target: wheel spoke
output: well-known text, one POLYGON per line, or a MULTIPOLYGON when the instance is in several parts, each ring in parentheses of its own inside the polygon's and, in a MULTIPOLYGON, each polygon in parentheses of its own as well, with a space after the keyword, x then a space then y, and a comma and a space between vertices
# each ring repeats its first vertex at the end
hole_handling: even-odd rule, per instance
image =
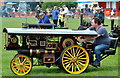
POLYGON ((71 61, 67 61, 69 62, 64 63, 64 65, 71 63, 71 61))
POLYGON ((73 46, 73 55, 75 58, 75 50, 73 46))
POLYGON ((14 71, 18 70, 14 68, 13 68, 14 71))
POLYGON ((77 50, 80 50, 77 46, 76 53, 80 52, 77 50))
POLYGON ((78 63, 75 63, 78 70, 79 72, 80 69, 78 65, 76 64, 78 63))
POLYGON ((76 73, 76 64, 74 62, 74 70, 76 73))
POLYGON ((71 53, 74 58, 74 53, 73 48, 70 48, 71 53))
POLYGON ((29 60, 27 63, 27 61, 22 65, 30 65, 30 64, 29 60))
POLYGON ((27 66, 25 66, 26 69, 27 67, 27 69, 31 67, 27 66))
POLYGON ((65 55, 71 58, 71 56, 67 55, 69 54, 64 53, 65 55))
POLYGON ((63 63, 67 61, 70 61, 68 60, 63 60, 63 63))
POLYGON ((84 66, 84 64, 78 61, 79 64, 77 65, 80 65, 81 68, 85 67, 84 66), (83 67, 81 67, 81 66, 82 66, 83 67))
POLYGON ((24 57, 21 57, 21 64, 24 60, 24 57))
POLYGON ((18 65, 20 65, 18 63, 14 62, 13 63, 13 64, 18 65))
POLYGON ((86 52, 83 51, 79 54, 77 55, 79 56, 84 53, 86 52))
POLYGON ((30 61, 28 60, 26 60, 25 63, 30 63, 30 61))
POLYGON ((71 58, 65 57, 64 56, 65 59, 72 60, 71 58))
POLYGON ((73 64, 73 72, 76 72, 77 70, 76 71, 77 67, 77 66, 75 62, 73 64))
POLYGON ((85 62, 87 61, 79 60, 78 61, 86 63, 85 62))
POLYGON ((74 66, 72 62, 72 73, 74 70, 74 66))
POLYGON ((84 54, 78 57, 79 58, 85 56, 87 54, 84 54))
POLYGON ((20 58, 19 57, 14 60, 20 64, 21 62, 20 63, 20 58))
POLYGON ((78 64, 78 65, 80 69, 80 70, 84 67, 80 64, 78 64))
POLYGON ((88 58, 79 58, 78 56, 78 59, 81 59, 86 60, 88 58))
POLYGON ((17 65, 13 65, 12 67, 17 67, 17 65))
POLYGON ((24 72, 22 73, 25 73, 25 69, 21 70, 24 72))
POLYGON ((19 68, 17 72, 18 72, 19 74, 20 70, 19 68))
POLYGON ((20 68, 20 74, 22 74, 22 70, 20 68))
POLYGON ((25 63, 26 59, 27 58, 25 58, 22 63, 23 65, 25 63))
POLYGON ((77 53, 77 57, 78 56, 80 51, 82 50, 80 48, 77 53))
POLYGON ((19 56, 18 61, 19 59, 19 63, 21 63, 21 60, 19 56))
POLYGON ((66 52, 72 57, 73 57, 67 50, 66 52))
POLYGON ((26 65, 31 65, 29 64, 23 64, 26 65))
POLYGON ((66 67, 69 71, 72 65, 72 63, 68 63, 70 64, 66 67))

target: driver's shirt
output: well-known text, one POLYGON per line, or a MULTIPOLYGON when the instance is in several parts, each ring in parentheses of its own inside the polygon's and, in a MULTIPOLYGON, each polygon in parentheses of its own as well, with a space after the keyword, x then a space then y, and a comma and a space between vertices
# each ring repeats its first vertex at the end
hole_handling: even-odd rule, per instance
POLYGON ((97 32, 100 36, 98 37, 94 40, 94 44, 97 45, 103 44, 110 45, 110 40, 109 35, 106 29, 102 26, 100 26, 97 31, 94 27, 89 27, 90 30, 93 30, 97 32))

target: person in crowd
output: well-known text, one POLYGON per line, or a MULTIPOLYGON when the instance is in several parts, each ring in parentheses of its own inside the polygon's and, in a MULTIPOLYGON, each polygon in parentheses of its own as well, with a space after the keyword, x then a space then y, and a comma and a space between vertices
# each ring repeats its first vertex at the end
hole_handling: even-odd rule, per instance
POLYGON ((57 10, 57 6, 54 6, 54 9, 52 11, 52 18, 53 22, 57 27, 58 18, 59 10, 57 10))
POLYGON ((60 12, 58 18, 59 16, 58 20, 59 18, 59 23, 61 27, 64 27, 64 15, 65 13, 62 8, 60 8, 60 12))
POLYGON ((100 56, 102 52, 103 51, 109 48, 110 44, 110 40, 109 35, 106 29, 103 27, 101 19, 97 17, 93 18, 91 25, 93 25, 87 29, 92 30, 93 30, 97 32, 99 34, 97 36, 93 37, 87 37, 89 38, 79 40, 80 44, 81 43, 85 41, 95 40, 94 41, 94 47, 95 45, 94 50, 95 55, 96 53, 96 58, 94 62, 91 64, 96 67, 100 66, 100 62, 101 58, 100 56))
POLYGON ((15 17, 15 9, 13 5, 12 9, 12 13, 13 11, 12 16, 15 17))
POLYGON ((27 12, 27 16, 31 16, 32 12, 31 8, 29 7, 28 6, 27 10, 26 14, 27 12))
POLYGON ((50 22, 49 18, 50 18, 47 11, 42 12, 44 13, 44 18, 43 16, 44 20, 45 25, 46 24, 50 24, 50 22))
POLYGON ((102 21, 103 26, 104 24, 104 13, 102 12, 100 7, 97 7, 95 8, 96 12, 94 15, 94 17, 99 17, 102 21))
POLYGON ((44 11, 44 12, 39 14, 39 23, 38 21, 39 25, 41 23, 46 24, 50 24, 49 15, 48 16, 46 11, 44 11))
POLYGON ((18 10, 18 16, 21 17, 22 9, 21 7, 18 7, 17 12, 18 10))
POLYGON ((49 15, 49 18, 52 19, 52 8, 47 8, 46 11, 47 11, 47 15, 49 15))
POLYGON ((79 19, 80 17, 80 9, 77 7, 75 10, 75 16, 74 17, 79 19))
POLYGON ((7 8, 6 8, 2 10, 2 17, 8 17, 7 10, 7 8))
POLYGON ((41 9, 39 5, 38 4, 35 8, 35 16, 38 20, 39 16, 40 10, 41 9))
POLYGON ((73 13, 72 16, 73 19, 75 15, 75 7, 71 7, 70 11, 73 13))
POLYGON ((111 16, 115 16, 116 10, 117 9, 112 8, 111 15, 111 16))
POLYGON ((43 23, 45 23, 43 21, 44 15, 45 14, 41 13, 39 15, 38 21, 39 19, 38 24, 43 23))
POLYGON ((69 10, 66 6, 66 5, 61 6, 63 7, 65 14, 64 26, 67 27, 67 24, 69 16, 68 13, 69 15, 69 10))
POLYGON ((12 17, 12 11, 13 13, 12 7, 7 7, 7 11, 8 17, 12 17))
POLYGON ((85 13, 90 13, 90 8, 88 8, 88 5, 85 5, 85 13))

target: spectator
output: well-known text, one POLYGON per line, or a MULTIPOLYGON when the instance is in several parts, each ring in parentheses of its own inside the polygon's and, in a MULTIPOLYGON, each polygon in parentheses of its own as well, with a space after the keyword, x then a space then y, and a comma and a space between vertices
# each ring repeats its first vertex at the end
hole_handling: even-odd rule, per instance
POLYGON ((72 6, 70 10, 73 14, 72 13, 72 18, 74 18, 75 12, 75 7, 72 8, 72 6))
POLYGON ((64 13, 65 13, 62 8, 60 8, 59 19, 59 23, 61 27, 64 27, 64 13))
POLYGON ((8 17, 12 17, 12 13, 13 11, 11 7, 8 7, 7 10, 8 17))
POLYGON ((43 16, 44 20, 44 24, 50 24, 49 16, 47 11, 42 12, 44 13, 44 18, 43 16))
POLYGON ((2 12, 2 17, 8 17, 7 10, 8 9, 3 9, 2 12))
POLYGON ((45 23, 43 21, 44 15, 45 14, 41 13, 39 15, 39 19, 38 17, 39 21, 38 24, 43 23, 45 23))
POLYGON ((27 15, 27 16, 31 16, 32 12, 31 8, 29 8, 31 7, 27 8, 27 13, 26 11, 27 15))
POLYGON ((115 16, 116 11, 117 10, 112 8, 111 15, 111 16, 115 16))
POLYGON ((15 9, 16 8, 12 7, 13 14, 12 15, 14 18, 15 16, 15 9))
POLYGON ((75 7, 71 8, 73 7, 71 7, 70 11, 74 13, 75 13, 75 7))
POLYGON ((85 5, 85 13, 90 13, 90 8, 88 8, 88 5, 85 5))
POLYGON ((69 14, 68 16, 69 12, 68 8, 64 5, 61 7, 63 7, 65 14, 64 26, 67 27, 67 25, 69 14))
POLYGON ((22 9, 21 7, 18 7, 17 11, 18 9, 18 16, 21 17, 22 9))
POLYGON ((97 7, 95 8, 96 12, 94 15, 94 17, 99 17, 102 21, 103 26, 104 24, 104 13, 102 12, 100 7, 97 7))
POLYGON ((39 18, 40 8, 38 4, 35 8, 35 17, 38 19, 39 18))
POLYGON ((77 11, 75 13, 75 17, 79 19, 80 17, 80 9, 77 7, 75 11, 77 11))
POLYGON ((44 11, 44 12, 39 14, 39 22, 37 23, 49 24, 50 24, 49 16, 48 16, 46 11, 44 11))
POLYGON ((54 9, 52 11, 52 18, 53 22, 57 27, 58 18, 59 10, 57 10, 57 6, 54 6, 54 9))

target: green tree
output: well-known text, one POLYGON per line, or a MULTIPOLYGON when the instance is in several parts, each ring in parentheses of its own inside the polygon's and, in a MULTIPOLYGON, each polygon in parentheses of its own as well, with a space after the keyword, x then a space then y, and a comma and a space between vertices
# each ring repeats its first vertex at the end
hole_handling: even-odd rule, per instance
POLYGON ((45 2, 42 4, 42 8, 43 10, 47 8, 53 8, 54 6, 63 7, 61 6, 66 5, 70 10, 70 7, 75 7, 76 5, 76 3, 72 2, 45 2))

